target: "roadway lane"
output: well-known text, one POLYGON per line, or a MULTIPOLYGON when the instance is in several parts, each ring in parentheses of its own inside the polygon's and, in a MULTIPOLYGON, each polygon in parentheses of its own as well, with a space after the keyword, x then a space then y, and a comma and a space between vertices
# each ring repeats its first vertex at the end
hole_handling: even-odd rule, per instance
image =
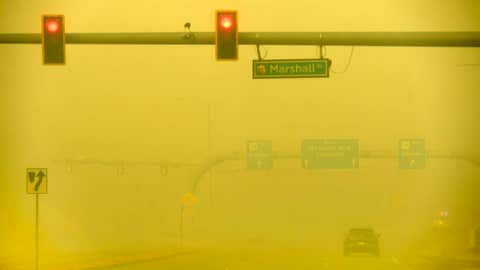
POLYGON ((290 269, 301 270, 305 269, 334 270, 410 270, 413 269, 402 264, 395 257, 381 257, 377 258, 369 256, 355 256, 346 258, 341 256, 322 256, 320 252, 291 250, 283 252, 256 252, 241 250, 232 251, 224 250, 203 250, 197 252, 160 260, 134 264, 124 265, 120 265, 101 269, 110 270, 154 270, 158 269, 167 270, 184 270, 188 269, 203 270, 269 270, 290 269))

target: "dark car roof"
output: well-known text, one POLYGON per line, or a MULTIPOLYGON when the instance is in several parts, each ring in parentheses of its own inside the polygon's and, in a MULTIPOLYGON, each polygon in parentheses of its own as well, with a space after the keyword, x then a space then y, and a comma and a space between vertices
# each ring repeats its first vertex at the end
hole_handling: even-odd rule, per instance
POLYGON ((365 227, 366 228, 352 228, 351 227, 350 232, 373 232, 374 230, 373 228, 369 228, 365 227))

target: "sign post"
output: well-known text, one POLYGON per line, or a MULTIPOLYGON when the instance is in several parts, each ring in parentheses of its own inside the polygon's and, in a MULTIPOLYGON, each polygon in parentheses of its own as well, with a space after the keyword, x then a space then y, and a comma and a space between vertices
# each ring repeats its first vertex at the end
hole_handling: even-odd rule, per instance
POLYGON ((26 173, 26 188, 27 194, 35 194, 35 269, 39 270, 39 194, 48 194, 48 172, 46 168, 27 168, 26 173))

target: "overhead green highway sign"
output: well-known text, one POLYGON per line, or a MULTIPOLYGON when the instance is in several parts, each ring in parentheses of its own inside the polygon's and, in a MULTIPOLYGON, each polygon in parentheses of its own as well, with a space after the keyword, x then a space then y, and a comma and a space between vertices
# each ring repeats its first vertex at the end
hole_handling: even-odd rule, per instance
POLYGON ((329 73, 330 59, 288 59, 284 60, 276 59, 274 60, 253 60, 253 79, 283 78, 300 78, 323 77, 328 77, 329 73))
POLYGON ((344 169, 359 168, 359 147, 358 140, 354 139, 319 139, 317 140, 304 140, 302 143, 302 166, 306 169, 344 169))
POLYGON ((426 165, 426 148, 424 139, 401 139, 399 142, 399 165, 400 169, 424 169, 426 165))
POLYGON ((267 170, 272 169, 273 165, 272 148, 272 142, 264 140, 258 140, 254 141, 247 141, 247 170, 267 170))

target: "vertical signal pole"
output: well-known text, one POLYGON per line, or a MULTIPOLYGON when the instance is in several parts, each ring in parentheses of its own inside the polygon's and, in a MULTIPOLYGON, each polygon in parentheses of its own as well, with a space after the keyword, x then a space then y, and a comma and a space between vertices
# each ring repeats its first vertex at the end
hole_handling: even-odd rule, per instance
POLYGON ((35 269, 38 270, 39 270, 39 194, 37 193, 35 194, 36 200, 35 198, 36 203, 35 210, 35 269))
POLYGON ((26 190, 27 194, 35 194, 35 269, 39 270, 39 194, 48 194, 48 172, 46 168, 27 168, 26 173, 26 190))
POLYGON ((183 250, 184 231, 184 206, 182 201, 182 203, 180 213, 179 233, 180 235, 180 249, 183 250))
MULTIPOLYGON (((209 102, 208 107, 208 116, 207 114, 208 120, 208 134, 207 138, 208 142, 208 152, 207 150, 208 156, 207 158, 209 161, 212 156, 211 149, 211 105, 209 102)), ((210 187, 209 191, 210 199, 210 206, 213 210, 213 183, 212 170, 209 170, 208 174, 209 176, 210 187)))

